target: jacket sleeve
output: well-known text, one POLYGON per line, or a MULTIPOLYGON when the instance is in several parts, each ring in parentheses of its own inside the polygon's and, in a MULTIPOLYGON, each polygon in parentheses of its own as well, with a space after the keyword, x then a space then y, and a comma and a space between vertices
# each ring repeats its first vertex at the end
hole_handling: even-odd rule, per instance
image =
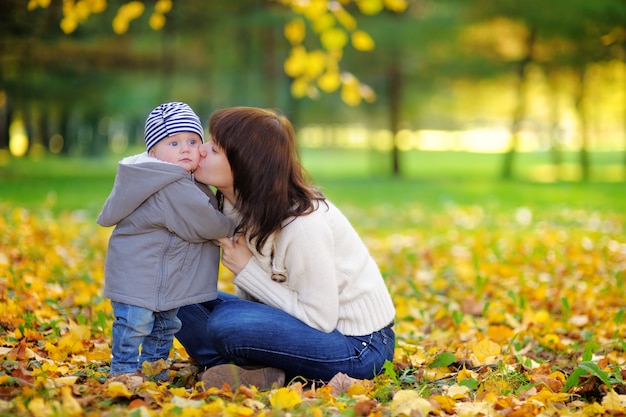
POLYGON ((200 242, 234 235, 235 224, 211 204, 210 197, 201 190, 189 179, 184 179, 171 184, 158 194, 157 205, 164 213, 165 227, 185 240, 191 242, 200 242))
POLYGON ((282 283, 271 280, 271 266, 263 265, 260 257, 253 257, 234 279, 234 284, 260 301, 266 304, 282 310, 299 319, 312 327, 325 332, 332 332, 337 327, 339 306, 338 288, 335 264, 332 231, 329 224, 319 215, 300 216, 282 230, 275 243, 275 260, 279 258, 282 264, 276 268, 286 273, 286 281, 282 283))

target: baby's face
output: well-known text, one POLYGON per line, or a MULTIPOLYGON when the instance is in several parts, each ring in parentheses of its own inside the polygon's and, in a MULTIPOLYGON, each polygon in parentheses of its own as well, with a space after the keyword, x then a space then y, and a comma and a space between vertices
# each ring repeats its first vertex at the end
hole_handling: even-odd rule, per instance
POLYGON ((176 164, 182 167, 189 172, 193 172, 197 168, 200 157, 199 151, 199 147, 202 143, 201 137, 198 134, 190 132, 182 132, 170 136, 157 143, 149 152, 150 156, 154 157, 160 160, 176 164))

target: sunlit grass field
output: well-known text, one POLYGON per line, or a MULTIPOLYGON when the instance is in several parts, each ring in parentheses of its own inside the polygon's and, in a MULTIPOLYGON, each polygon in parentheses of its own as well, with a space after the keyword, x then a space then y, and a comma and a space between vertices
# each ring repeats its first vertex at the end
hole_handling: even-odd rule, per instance
MULTIPOLYGON (((387 153, 360 150, 302 149, 303 164, 317 185, 338 205, 358 207, 362 210, 376 210, 382 212, 380 228, 402 228, 406 221, 404 210, 417 207, 427 212, 453 205, 478 205, 487 210, 511 210, 523 207, 539 210, 568 206, 605 211, 626 212, 626 168, 621 164, 625 156, 620 152, 592 154, 591 180, 585 184, 578 181, 577 154, 566 155, 559 170, 550 165, 549 155, 544 153, 518 154, 512 181, 503 181, 499 179, 503 155, 456 152, 409 152, 401 154, 401 176, 391 176, 391 156, 387 153)), ((112 186, 118 157, 108 156, 95 159, 47 157, 43 159, 22 158, 9 160, 0 166, 0 201, 33 209, 45 208, 55 213, 79 210, 92 217, 96 216, 112 186)))

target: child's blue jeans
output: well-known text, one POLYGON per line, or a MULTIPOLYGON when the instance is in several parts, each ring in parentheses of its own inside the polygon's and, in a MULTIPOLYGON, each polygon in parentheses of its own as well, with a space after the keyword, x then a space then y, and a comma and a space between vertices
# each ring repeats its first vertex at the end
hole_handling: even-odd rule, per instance
POLYGON ((181 322, 177 317, 178 309, 156 312, 144 308, 112 301, 115 320, 112 327, 112 359, 110 374, 133 373, 137 370, 141 370, 141 364, 145 361, 154 362, 160 359, 167 360, 173 343, 174 335, 181 329, 181 322))

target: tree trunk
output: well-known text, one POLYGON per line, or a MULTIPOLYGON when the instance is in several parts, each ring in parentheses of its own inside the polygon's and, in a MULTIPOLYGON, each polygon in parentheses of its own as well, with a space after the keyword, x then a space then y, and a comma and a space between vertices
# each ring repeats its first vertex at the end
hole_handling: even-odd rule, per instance
MULTIPOLYGON (((623 103, 624 117, 623 121, 624 125, 624 129, 623 131, 625 144, 624 157, 623 161, 624 165, 623 169, 624 177, 625 181, 626 179, 626 85, 624 85, 622 90, 623 98, 623 103)), ((626 60, 624 60, 624 64, 622 67, 624 70, 624 78, 626 84, 626 60)), ((624 42, 624 48, 626 51, 626 42, 624 42)))
POLYGON ((588 181, 590 176, 590 165, 588 149, 588 143, 589 139, 588 130, 588 122, 585 105, 586 99, 586 70, 584 66, 581 66, 578 71, 579 82, 578 83, 578 88, 576 92, 575 105, 580 125, 579 129, 580 135, 580 143, 579 160, 581 176, 581 181, 588 181))
POLYGON ((529 65, 533 60, 533 49, 535 41, 535 30, 532 28, 526 41, 526 54, 517 67, 517 81, 516 92, 517 100, 515 108, 512 115, 511 130, 509 145, 509 149, 506 154, 505 152, 501 175, 503 179, 511 179, 513 175, 513 167, 518 145, 521 128, 521 124, 526 112, 526 106, 527 72, 529 65))
POLYGON ((390 127, 392 135, 392 174, 397 177, 401 176, 400 155, 397 142, 397 134, 399 130, 400 118, 400 113, 402 97, 402 78, 398 58, 399 54, 393 53, 391 55, 391 63, 388 69, 388 85, 389 107, 390 127))
POLYGON ((562 138, 562 130, 560 126, 560 108, 558 94, 559 91, 555 71, 548 71, 547 77, 549 86, 550 96, 550 113, 549 148, 550 158, 553 166, 554 176, 554 180, 559 180, 561 175, 560 175, 562 159, 561 148, 562 138))
POLYGON ((8 153, 9 145, 9 128, 11 121, 12 117, 11 113, 11 109, 8 96, 6 96, 3 104, 0 108, 0 158, 2 150, 8 153))
POLYGON ((264 79, 267 80, 264 91, 267 102, 267 106, 273 108, 280 108, 281 106, 279 102, 277 93, 281 70, 277 65, 278 60, 276 50, 277 52, 277 46, 275 28, 271 27, 262 27, 261 31, 262 47, 261 62, 264 79))
POLYGON ((160 82, 161 86, 161 97, 159 100, 163 101, 170 100, 169 98, 172 92, 172 82, 176 67, 174 46, 176 43, 176 23, 173 15, 168 18, 168 22, 161 30, 160 43, 161 41, 161 60, 160 64, 161 68, 161 78, 160 82))

